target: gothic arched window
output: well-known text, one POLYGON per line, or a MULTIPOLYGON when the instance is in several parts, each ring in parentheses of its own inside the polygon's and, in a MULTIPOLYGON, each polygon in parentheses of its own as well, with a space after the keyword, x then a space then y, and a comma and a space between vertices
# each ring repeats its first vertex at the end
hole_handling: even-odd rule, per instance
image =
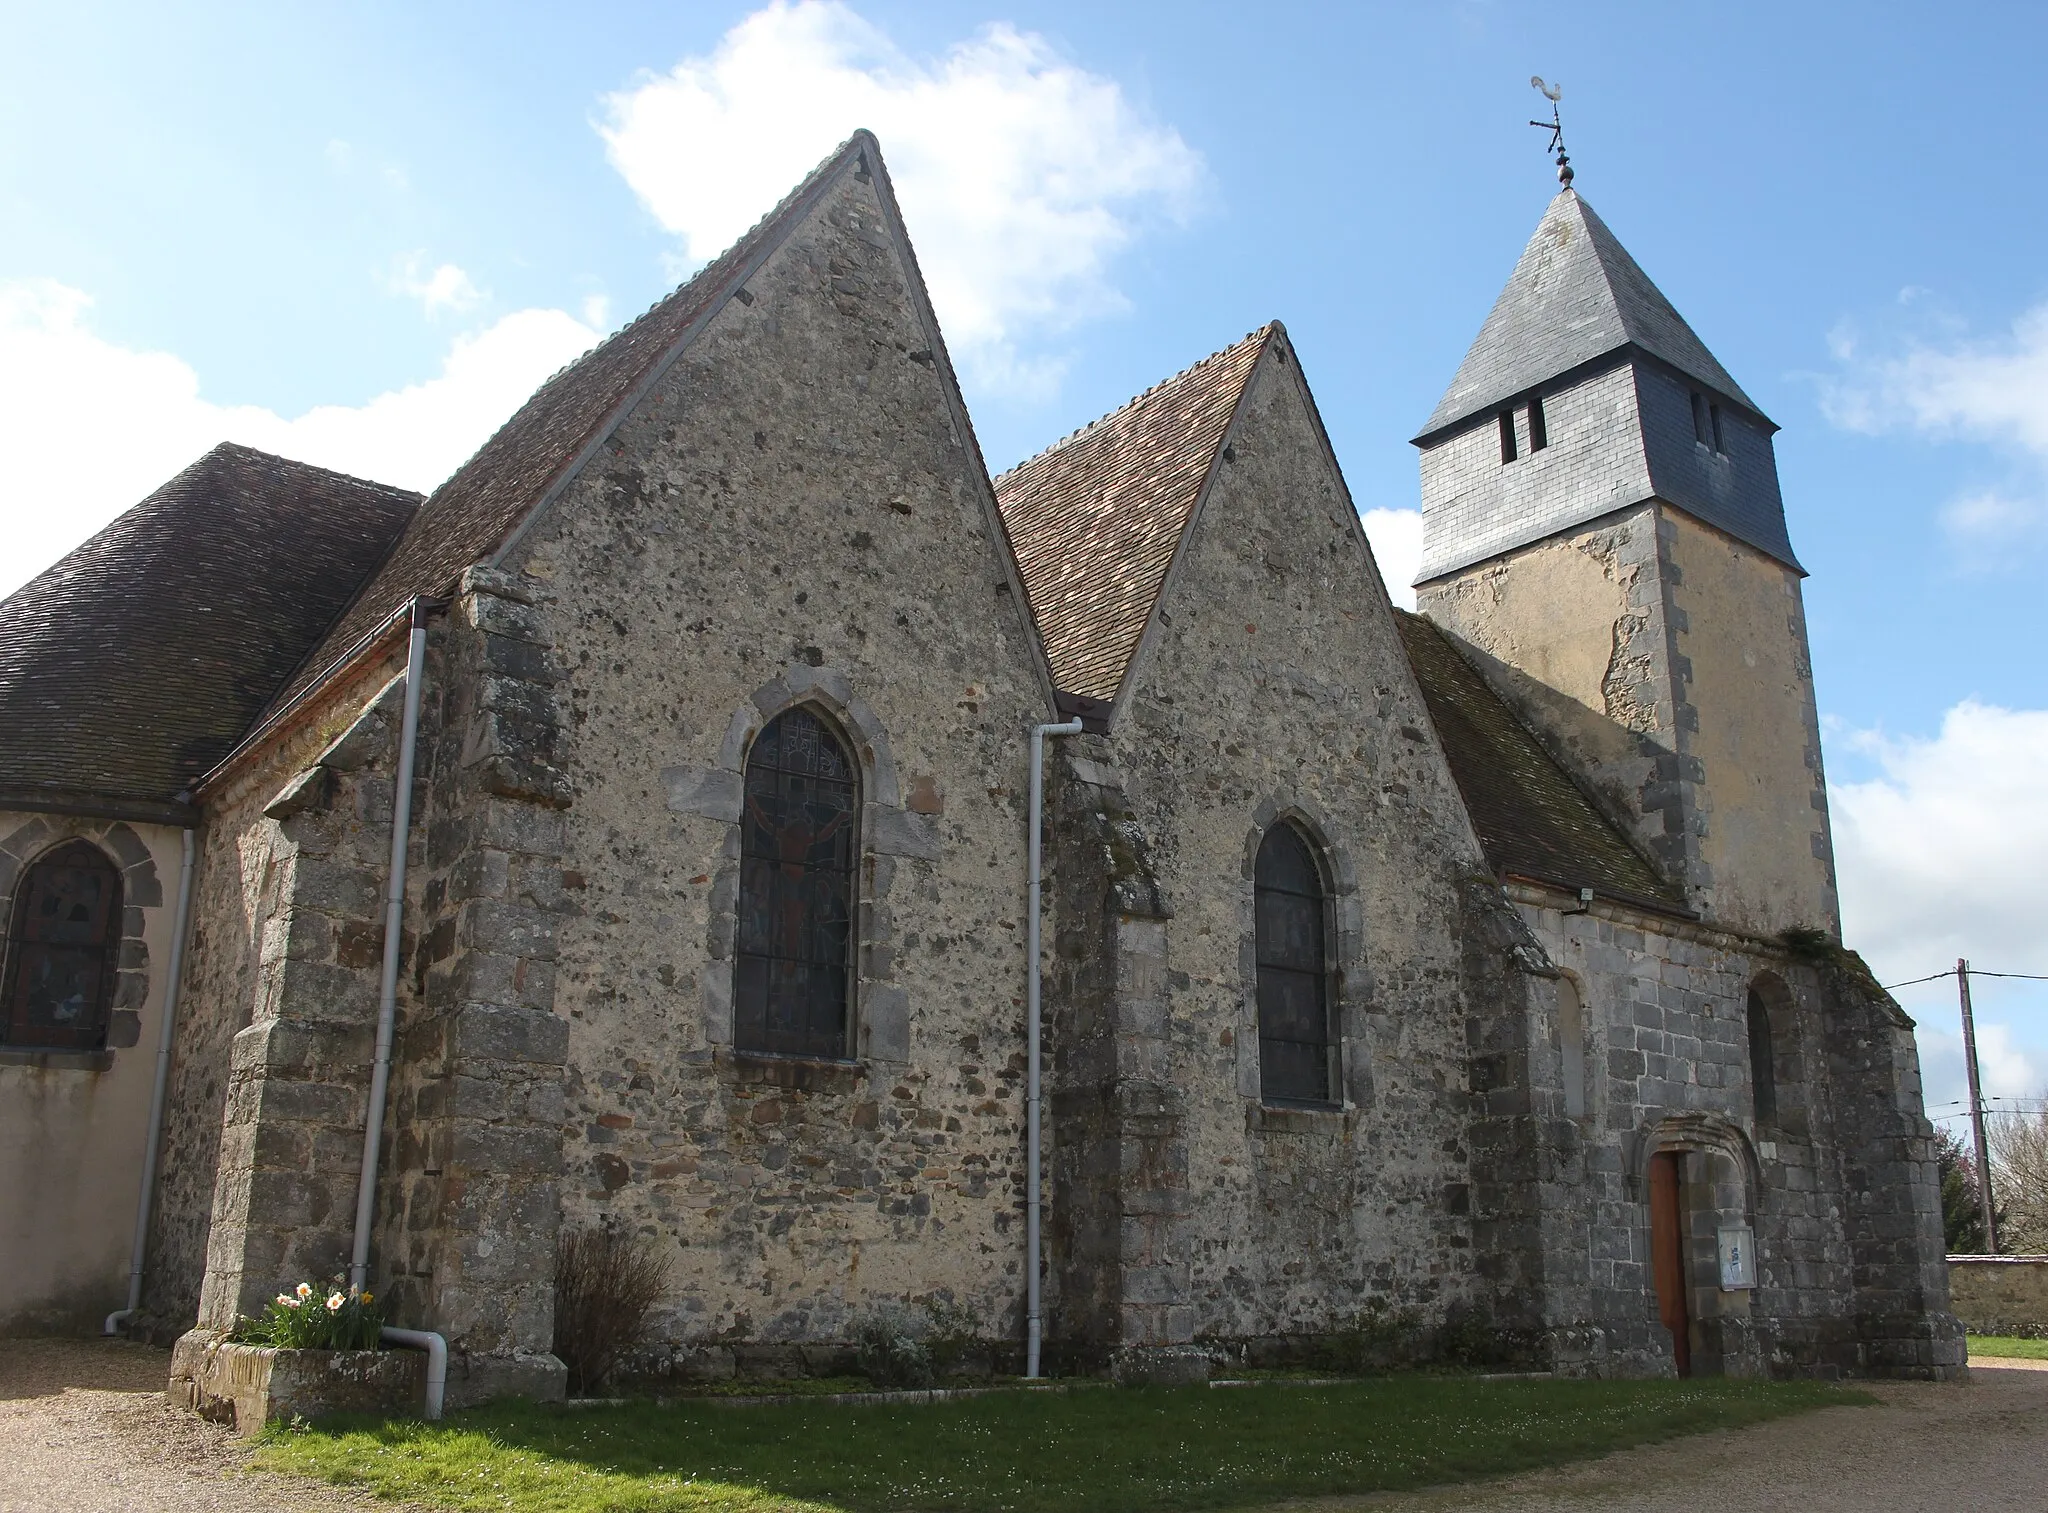
POLYGON ((1291 824, 1274 824, 1262 841, 1255 862, 1255 950, 1261 1096, 1267 1102, 1332 1103, 1330 988, 1326 939, 1326 894, 1322 872, 1305 838, 1291 824))
POLYGON ((10 1047, 95 1052, 104 1047, 115 985, 123 911, 120 875, 110 860, 90 843, 75 840, 46 853, 21 875, 7 941, 3 1037, 10 1047))
POLYGON ((857 771, 844 743, 819 715, 799 707, 776 717, 755 740, 746 764, 734 1012, 734 1045, 741 1050, 834 1059, 847 1056, 859 807, 857 771))
POLYGON ((1747 1017, 1749 1058, 1753 1096, 1753 1114, 1759 1122, 1772 1121, 1776 1115, 1776 1087, 1772 1025, 1769 1007, 1760 991, 1753 987, 1748 992, 1747 1017))

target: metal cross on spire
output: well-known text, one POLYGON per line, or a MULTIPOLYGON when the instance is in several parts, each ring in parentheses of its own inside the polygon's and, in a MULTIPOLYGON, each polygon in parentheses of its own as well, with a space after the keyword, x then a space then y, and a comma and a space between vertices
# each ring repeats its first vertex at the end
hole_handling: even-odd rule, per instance
POLYGON ((1561 96, 1561 86, 1546 83, 1540 76, 1531 76, 1530 84, 1552 104, 1552 121, 1533 120, 1528 124, 1549 131, 1551 135, 1546 151, 1556 153, 1557 174, 1560 184, 1566 188, 1571 186, 1574 176, 1564 144, 1559 107, 1561 96))

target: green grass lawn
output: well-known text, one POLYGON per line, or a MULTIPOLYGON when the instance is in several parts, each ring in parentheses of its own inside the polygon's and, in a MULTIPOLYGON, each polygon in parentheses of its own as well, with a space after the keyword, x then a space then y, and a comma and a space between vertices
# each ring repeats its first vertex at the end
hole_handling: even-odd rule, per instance
POLYGON ((575 1409, 508 1403, 457 1414, 437 1426, 408 1421, 342 1422, 267 1436, 257 1464, 454 1509, 557 1513, 810 1510, 863 1513, 903 1509, 1013 1510, 1017 1513, 1112 1513, 1237 1507, 1295 1497, 1407 1488, 1555 1464, 1672 1436, 1740 1425, 1827 1405, 1873 1402, 1867 1395, 1813 1382, 1474 1382, 1411 1376, 1320 1387, 1084 1389, 1062 1394, 1002 1394, 931 1404, 733 1406, 701 1401, 575 1409))
POLYGON ((1973 1359, 1996 1357, 2041 1360, 2048 1360, 2048 1339, 2034 1339, 2004 1336, 1983 1336, 1971 1334, 1967 1338, 1969 1355, 1973 1359))

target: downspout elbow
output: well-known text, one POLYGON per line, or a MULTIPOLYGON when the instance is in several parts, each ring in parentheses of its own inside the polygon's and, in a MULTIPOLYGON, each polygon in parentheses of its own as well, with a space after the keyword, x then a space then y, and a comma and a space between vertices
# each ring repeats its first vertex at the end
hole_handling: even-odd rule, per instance
POLYGON ((438 1421, 443 1417, 448 1350, 445 1337, 437 1332, 384 1326, 380 1333, 381 1340, 392 1344, 425 1350, 428 1355, 424 1415, 428 1421, 438 1421))

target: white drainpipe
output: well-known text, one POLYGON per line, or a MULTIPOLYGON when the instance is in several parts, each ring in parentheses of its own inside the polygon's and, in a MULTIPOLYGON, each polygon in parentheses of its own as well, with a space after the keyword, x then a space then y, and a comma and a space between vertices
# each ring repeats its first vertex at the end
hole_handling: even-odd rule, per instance
POLYGON ((447 1362, 447 1347, 445 1338, 437 1332, 415 1330, 384 1326, 381 1331, 381 1338, 384 1342, 426 1350, 428 1362, 424 1415, 427 1420, 439 1420, 443 1415, 447 1362))
POLYGON ((1030 733, 1027 1023, 1028 1051, 1027 1104, 1027 1378, 1039 1378, 1042 1336, 1041 1231, 1041 904, 1043 761, 1045 737, 1078 735, 1084 727, 1077 717, 1064 723, 1035 725, 1030 733))
POLYGON ((140 1310, 147 1242, 180 993, 183 961, 189 923, 196 850, 195 830, 189 826, 182 831, 182 855, 172 937, 141 1180, 134 1229, 126 1306, 106 1317, 102 1333, 112 1337, 140 1310))
POLYGON ((378 1020, 356 1206, 349 1278, 352 1287, 362 1289, 366 1279, 395 1017, 395 999, 402 952, 402 929, 415 756, 426 646, 426 604, 415 598, 411 607, 409 645, 395 787, 378 1020))

